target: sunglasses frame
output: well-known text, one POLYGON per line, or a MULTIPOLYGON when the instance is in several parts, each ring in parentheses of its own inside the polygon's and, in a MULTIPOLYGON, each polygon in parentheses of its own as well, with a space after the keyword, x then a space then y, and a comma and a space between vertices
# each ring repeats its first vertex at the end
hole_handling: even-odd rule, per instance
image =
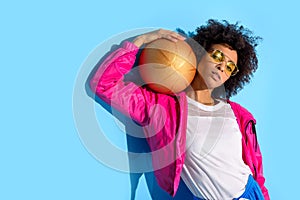
MULTIPOLYGON (((209 54, 210 54, 210 57, 215 61, 213 62, 220 63, 221 63, 225 61, 225 59, 226 55, 223 53, 224 52, 218 49, 212 49, 209 54), (216 53, 214 52, 219 52, 222 56, 222 61, 220 62, 216 61, 216 60, 213 55, 216 53)), ((233 71, 232 72, 228 72, 225 68, 225 74, 227 74, 229 76, 235 76, 239 71, 238 66, 232 61, 228 61, 227 63, 226 61, 226 66, 228 66, 228 63, 233 63, 235 67, 233 71), (228 74, 229 73, 231 74, 228 74)))

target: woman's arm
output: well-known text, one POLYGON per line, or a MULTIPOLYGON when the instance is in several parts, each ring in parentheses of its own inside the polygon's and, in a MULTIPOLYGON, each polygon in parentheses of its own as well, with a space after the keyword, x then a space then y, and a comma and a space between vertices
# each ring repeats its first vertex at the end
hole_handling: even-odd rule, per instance
POLYGON ((255 172, 254 177, 261 189, 264 196, 265 200, 269 200, 270 199, 268 191, 264 184, 265 184, 265 178, 263 174, 263 168, 262 155, 260 149, 260 147, 257 140, 255 125, 253 122, 251 126, 250 124, 247 128, 246 133, 248 136, 252 136, 252 138, 249 137, 249 145, 252 145, 255 157, 255 159, 253 159, 253 165, 255 168, 255 172))
POLYGON ((89 82, 90 89, 100 98, 107 103, 127 116, 128 116, 140 124, 147 124, 148 118, 147 116, 148 110, 154 103, 155 98, 153 98, 154 93, 142 87, 137 86, 132 82, 124 82, 124 75, 130 71, 135 62, 137 52, 141 46, 160 38, 165 38, 175 42, 178 40, 186 39, 175 32, 161 29, 156 31, 150 32, 136 37, 132 43, 127 41, 123 42, 120 47, 109 55, 97 68, 93 73, 89 82))

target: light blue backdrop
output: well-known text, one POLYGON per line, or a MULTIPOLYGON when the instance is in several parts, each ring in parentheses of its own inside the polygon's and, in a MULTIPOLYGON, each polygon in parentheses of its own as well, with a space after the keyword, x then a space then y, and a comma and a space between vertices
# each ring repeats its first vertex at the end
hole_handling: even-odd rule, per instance
MULTIPOLYGON (((272 199, 296 199, 299 175, 298 171, 299 133, 298 106, 299 66, 299 17, 299 4, 296 0, 276 1, 203 1, 173 1, 169 0, 135 1, 75 1, 31 1, 8 1, 0 3, 0 89, 1 93, 0 104, 0 199, 38 199, 98 199, 129 199, 129 181, 128 174, 111 169, 98 162, 83 146, 77 133, 72 111, 72 98, 74 85, 77 75, 83 63, 93 49, 112 36, 133 29, 147 27, 160 27, 173 30, 178 27, 191 31, 211 18, 227 20, 231 22, 239 21, 264 39, 258 48, 259 68, 253 80, 243 91, 233 98, 252 111, 257 120, 258 137, 263 155, 266 183, 272 199)), ((143 180, 138 190, 137 199, 149 199, 143 180)), ((102 108, 96 107, 100 113, 102 108)))

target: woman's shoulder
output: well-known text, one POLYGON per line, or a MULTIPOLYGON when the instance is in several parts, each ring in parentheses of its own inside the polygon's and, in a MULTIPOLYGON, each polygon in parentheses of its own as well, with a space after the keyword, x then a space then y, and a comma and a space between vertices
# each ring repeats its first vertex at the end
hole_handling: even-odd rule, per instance
POLYGON ((236 102, 234 102, 228 99, 227 102, 228 103, 229 103, 236 116, 236 117, 241 118, 243 118, 247 120, 248 122, 248 120, 252 120, 252 121, 256 122, 254 117, 251 112, 240 104, 236 102))

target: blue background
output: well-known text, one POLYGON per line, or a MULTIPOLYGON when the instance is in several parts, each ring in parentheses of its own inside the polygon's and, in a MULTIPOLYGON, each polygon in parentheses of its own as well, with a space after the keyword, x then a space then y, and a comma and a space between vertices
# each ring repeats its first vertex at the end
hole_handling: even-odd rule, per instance
MULTIPOLYGON (((173 30, 178 27, 191 32, 198 26, 205 23, 209 18, 225 19, 233 23, 239 21, 264 39, 258 47, 259 67, 252 82, 241 92, 233 98, 249 109, 257 119, 258 137, 263 155, 266 184, 272 199, 296 199, 299 175, 298 171, 299 125, 298 115, 299 109, 298 101, 299 61, 299 2, 290 0, 280 2, 255 0, 251 1, 190 1, 154 0, 147 2, 133 0, 129 1, 81 1, 34 1, 5 1, 0 3, 0 77, 1 102, 0 107, 0 199, 129 199, 129 179, 128 174, 111 169, 98 162, 83 146, 77 133, 72 111, 72 93, 77 74, 82 64, 92 50, 101 43, 116 34, 137 28, 152 27, 160 27, 173 30)), ((143 180, 137 191, 137 199, 149 199, 143 180)))

